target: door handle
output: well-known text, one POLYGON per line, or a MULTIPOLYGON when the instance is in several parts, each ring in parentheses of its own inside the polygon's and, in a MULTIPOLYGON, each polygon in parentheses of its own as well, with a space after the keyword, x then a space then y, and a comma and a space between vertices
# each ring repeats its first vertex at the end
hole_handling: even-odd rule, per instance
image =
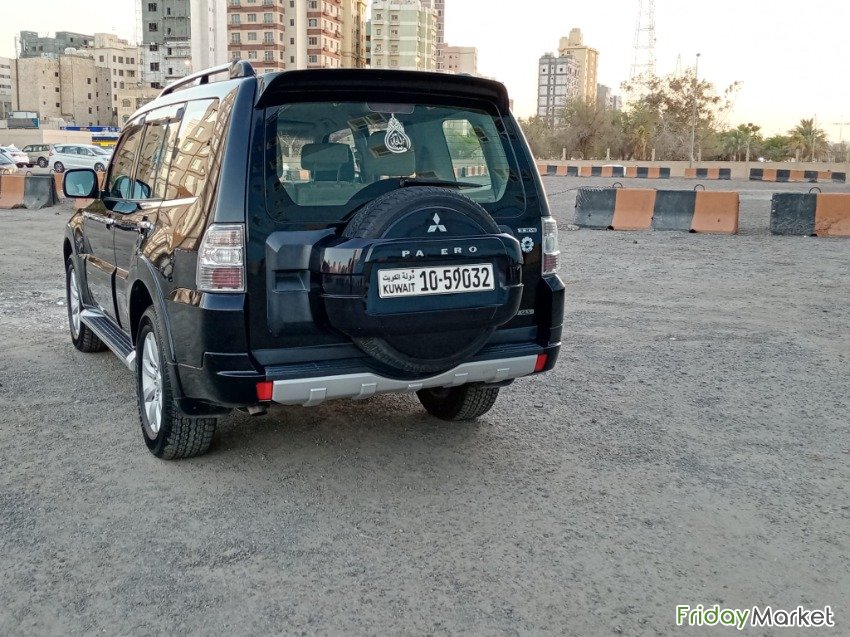
POLYGON ((107 227, 111 227, 115 223, 114 219, 97 214, 89 212, 83 212, 83 218, 99 223, 104 223, 107 227))

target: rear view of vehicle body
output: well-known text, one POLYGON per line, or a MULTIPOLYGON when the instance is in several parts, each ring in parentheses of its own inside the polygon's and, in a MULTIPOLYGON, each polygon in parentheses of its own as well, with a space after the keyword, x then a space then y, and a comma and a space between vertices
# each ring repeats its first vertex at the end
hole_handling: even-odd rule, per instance
POLYGON ((19 170, 16 164, 11 158, 4 154, 0 153, 0 174, 10 174, 15 173, 19 170))
POLYGON ((0 147, 0 153, 6 156, 14 162, 17 167, 26 167, 30 161, 26 153, 14 146, 7 146, 3 147, 0 147))
POLYGON ((34 144, 25 146, 22 150, 22 152, 26 153, 29 159, 29 166, 31 167, 36 165, 42 168, 48 167, 49 163, 49 156, 52 146, 49 144, 34 144))
POLYGON ((500 84, 475 78, 421 73, 366 71, 298 71, 255 77, 249 65, 242 63, 192 77, 201 84, 171 88, 127 122, 116 148, 102 193, 90 171, 68 172, 65 193, 96 200, 70 220, 65 245, 71 331, 76 347, 87 352, 108 346, 136 373, 141 425, 148 448, 160 457, 183 457, 207 450, 217 417, 236 407, 258 412, 271 403, 312 406, 334 398, 362 399, 384 392, 416 392, 427 411, 448 421, 475 418, 491 408, 501 387, 519 377, 552 369, 560 348, 564 287, 558 276, 557 233, 533 161, 500 84), (230 79, 209 83, 213 72, 229 71, 230 79))

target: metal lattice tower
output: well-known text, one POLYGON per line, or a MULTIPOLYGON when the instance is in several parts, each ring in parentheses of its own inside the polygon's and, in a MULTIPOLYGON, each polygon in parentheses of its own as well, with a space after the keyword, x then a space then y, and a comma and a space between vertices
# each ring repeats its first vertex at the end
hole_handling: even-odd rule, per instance
POLYGON ((654 74, 656 70, 656 56, 655 51, 656 39, 655 16, 655 0, 637 0, 638 8, 638 13, 634 44, 634 56, 630 74, 631 79, 647 73, 654 74))

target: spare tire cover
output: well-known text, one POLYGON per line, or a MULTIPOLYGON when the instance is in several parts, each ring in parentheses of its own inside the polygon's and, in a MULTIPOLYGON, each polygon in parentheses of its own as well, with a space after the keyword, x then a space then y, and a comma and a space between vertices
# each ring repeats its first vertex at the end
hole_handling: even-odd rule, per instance
MULTIPOLYGON (((396 190, 375 199, 358 212, 344 230, 343 236, 349 238, 394 239, 426 239, 477 236, 500 233, 499 228, 487 211, 472 200, 452 190, 436 187, 410 187, 396 190)), ((465 327, 461 322, 456 329, 446 331, 362 337, 352 336, 353 342, 364 352, 378 361, 398 370, 415 373, 429 373, 445 371, 463 362, 481 350, 497 328, 465 327)))

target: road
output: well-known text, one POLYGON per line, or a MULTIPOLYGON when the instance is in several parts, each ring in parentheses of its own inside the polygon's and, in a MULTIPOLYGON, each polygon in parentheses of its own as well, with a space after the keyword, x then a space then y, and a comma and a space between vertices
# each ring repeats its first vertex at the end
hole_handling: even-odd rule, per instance
POLYGON ((681 233, 569 231, 575 187, 595 180, 545 179, 562 232, 568 313, 560 366, 551 374, 521 380, 504 390, 495 409, 475 424, 445 424, 427 417, 410 396, 387 396, 312 408, 283 408, 256 419, 238 413, 222 422, 209 456, 171 464, 154 459, 141 442, 131 374, 109 353, 86 355, 73 350, 67 333, 60 240, 69 205, 40 211, 0 211, 0 581, 0 634, 322 633, 403 634, 671 634, 676 604, 833 606, 842 633, 850 620, 850 438, 849 241, 767 235, 768 188, 744 183, 741 236, 710 236, 681 233))

